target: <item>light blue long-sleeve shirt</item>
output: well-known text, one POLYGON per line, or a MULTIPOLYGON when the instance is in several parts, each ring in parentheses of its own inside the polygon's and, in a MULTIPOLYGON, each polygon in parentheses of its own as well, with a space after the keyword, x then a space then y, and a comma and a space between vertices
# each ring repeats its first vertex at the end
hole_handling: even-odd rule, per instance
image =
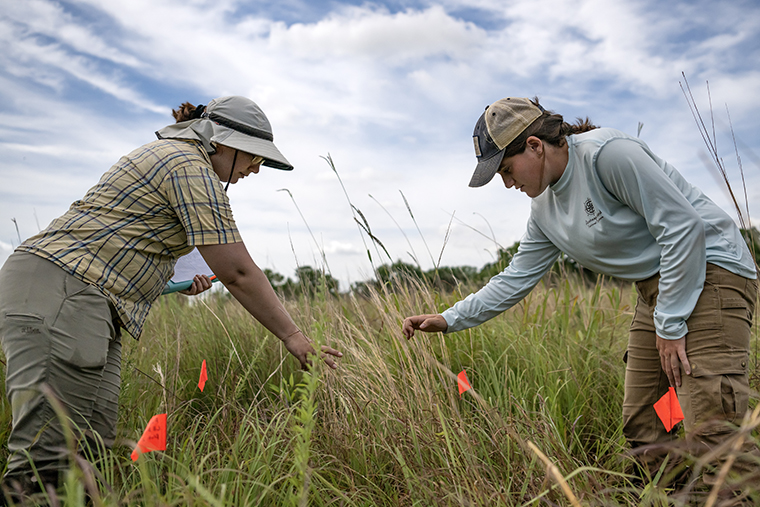
POLYGON ((686 320, 693 310, 703 287, 707 261, 752 280, 756 277, 755 266, 748 248, 733 220, 698 189, 690 184, 669 164, 651 152, 645 143, 614 129, 602 128, 567 137, 569 161, 561 178, 533 200, 527 230, 510 265, 480 290, 457 303, 442 314, 448 325, 447 333, 477 326, 513 306, 528 294, 555 262, 560 252, 564 252, 583 266, 595 272, 627 280, 642 280, 660 272, 659 294, 654 316, 657 334, 666 339, 679 339, 687 334, 686 320))

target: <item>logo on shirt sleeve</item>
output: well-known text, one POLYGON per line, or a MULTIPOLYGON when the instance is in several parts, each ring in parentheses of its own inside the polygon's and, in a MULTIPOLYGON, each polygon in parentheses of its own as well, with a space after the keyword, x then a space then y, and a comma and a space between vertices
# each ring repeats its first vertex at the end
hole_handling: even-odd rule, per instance
POLYGON ((584 209, 589 218, 587 219, 585 223, 587 227, 591 227, 595 225, 601 221, 603 217, 602 212, 597 210, 596 209, 591 198, 587 198, 584 204, 584 209))

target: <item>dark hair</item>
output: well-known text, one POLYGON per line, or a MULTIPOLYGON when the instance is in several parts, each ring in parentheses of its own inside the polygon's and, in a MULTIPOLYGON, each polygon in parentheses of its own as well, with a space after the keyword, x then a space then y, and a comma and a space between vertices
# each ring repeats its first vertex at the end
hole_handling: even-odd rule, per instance
POLYGON ((189 102, 185 102, 181 104, 177 110, 172 109, 172 114, 175 119, 177 123, 200 118, 201 114, 205 111, 205 106, 201 104, 195 106, 189 102))
MULTIPOLYGON (((534 136, 552 145, 559 147, 565 145, 565 136, 586 132, 598 128, 590 122, 588 116, 585 119, 577 118, 575 124, 570 124, 564 121, 562 116, 551 111, 546 110, 535 120, 505 148, 504 158, 510 157, 525 152, 527 137, 534 136)), ((531 102, 540 107, 538 97, 534 97, 531 102)))

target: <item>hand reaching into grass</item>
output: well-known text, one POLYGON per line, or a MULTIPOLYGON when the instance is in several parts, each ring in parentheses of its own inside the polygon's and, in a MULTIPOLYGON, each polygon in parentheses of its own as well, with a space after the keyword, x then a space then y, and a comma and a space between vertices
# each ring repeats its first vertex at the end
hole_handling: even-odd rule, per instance
MULTIPOLYGON (((302 369, 309 369, 312 365, 309 355, 317 355, 309 339, 300 331, 293 333, 282 340, 286 348, 292 355, 298 359, 301 365, 302 369)), ((321 358, 330 368, 335 369, 338 367, 334 359, 329 356, 339 357, 343 356, 342 352, 327 346, 321 346, 321 358)))
POLYGON ((425 315, 420 315, 408 317, 404 320, 402 327, 402 332, 408 339, 414 336, 414 331, 418 329, 425 332, 445 332, 448 326, 444 318, 439 314, 423 314, 425 315))
MULTIPOLYGON (((312 365, 309 356, 317 354, 310 341, 297 327, 275 292, 266 276, 249 255, 243 242, 214 245, 203 245, 197 247, 203 258, 222 283, 238 302, 257 320, 273 334, 283 341, 286 348, 299 362, 302 368, 306 369, 312 365)), ((335 359, 344 355, 339 351, 323 345, 320 356, 331 369, 338 368, 335 359)))

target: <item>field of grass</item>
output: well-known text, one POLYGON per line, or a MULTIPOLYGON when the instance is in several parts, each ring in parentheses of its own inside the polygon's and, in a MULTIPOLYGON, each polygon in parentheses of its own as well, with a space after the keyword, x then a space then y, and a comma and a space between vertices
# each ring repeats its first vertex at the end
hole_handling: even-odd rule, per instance
MULTIPOLYGON (((177 294, 159 299, 140 342, 124 336, 119 442, 94 471, 81 461, 74 461, 59 500, 62 505, 84 505, 87 492, 93 505, 338 506, 679 505, 684 498, 662 484, 660 475, 638 482, 621 431, 624 366, 622 360, 636 291, 630 286, 601 281, 585 283, 571 276, 540 285, 522 304, 477 328, 449 335, 420 333, 408 342, 400 333, 401 320, 409 314, 442 311, 475 288, 463 286, 454 294, 443 294, 416 283, 370 291, 369 297, 321 296, 289 300, 287 306, 301 328, 315 340, 338 348, 346 354, 335 372, 318 362, 310 374, 303 373, 279 342, 224 293, 216 292, 193 300, 177 294), (146 453, 134 464, 129 456, 151 415, 168 413, 167 451, 146 453), (459 396, 455 375, 465 368, 473 389, 459 396), (202 360, 207 360, 209 379, 202 393, 197 385, 202 360)), ((11 412, 3 397, 0 438, 4 453, 11 412)), ((747 488, 755 504, 760 503, 760 488, 747 488)), ((756 373, 756 347, 753 343, 752 371, 756 373)), ((756 432, 746 432, 744 438, 757 438, 756 432)), ((710 502, 705 491, 699 504, 710 502)))

